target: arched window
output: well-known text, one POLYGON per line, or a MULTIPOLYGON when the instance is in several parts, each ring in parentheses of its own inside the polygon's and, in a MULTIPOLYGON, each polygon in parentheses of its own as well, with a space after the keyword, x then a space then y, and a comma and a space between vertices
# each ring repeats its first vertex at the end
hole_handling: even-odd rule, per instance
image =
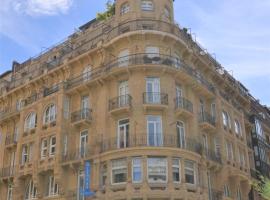
POLYGON ((235 122, 235 133, 238 135, 242 136, 242 131, 240 122, 236 119, 235 122))
POLYGON ((44 113, 43 119, 43 123, 46 124, 56 121, 56 108, 55 104, 50 104, 52 105, 49 105, 46 109, 44 113))
POLYGON ((129 12, 130 11, 130 7, 129 3, 125 2, 127 3, 122 4, 120 14, 123 15, 129 12))
POLYGON ((91 79, 91 75, 92 67, 90 66, 88 66, 84 69, 83 74, 83 81, 87 81, 91 79))
POLYGON ((25 190, 25 196, 24 200, 32 200, 37 198, 37 189, 34 184, 32 180, 30 180, 27 185, 26 189, 25 190))
POLYGON ((36 127, 37 117, 36 113, 32 112, 26 117, 25 121, 24 130, 27 131, 35 128, 36 127))

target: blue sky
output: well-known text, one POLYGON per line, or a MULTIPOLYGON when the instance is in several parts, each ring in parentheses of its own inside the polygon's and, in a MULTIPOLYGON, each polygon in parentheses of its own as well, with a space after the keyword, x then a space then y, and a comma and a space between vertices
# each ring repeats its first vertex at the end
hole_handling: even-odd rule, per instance
MULTIPOLYGON (((191 28, 192 32, 198 41, 207 49, 209 53, 214 53, 218 61, 250 90, 252 95, 261 100, 262 104, 270 105, 270 86, 270 0, 202 0, 175 0, 175 21, 183 27, 191 28)), ((22 62, 35 55, 46 48, 60 41, 65 38, 81 25, 94 18, 97 12, 104 11, 106 0, 0 0, 0 73, 10 69, 12 61, 15 60, 22 62)))

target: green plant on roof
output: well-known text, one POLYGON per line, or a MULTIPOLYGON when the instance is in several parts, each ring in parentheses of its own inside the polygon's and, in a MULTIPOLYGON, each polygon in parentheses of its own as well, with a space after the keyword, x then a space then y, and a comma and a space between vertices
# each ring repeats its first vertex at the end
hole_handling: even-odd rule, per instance
POLYGON ((253 183, 253 185, 255 189, 264 199, 269 200, 270 200, 270 180, 268 178, 261 176, 260 177, 260 181, 253 183))
POLYGON ((102 13, 97 13, 97 20, 101 21, 106 20, 113 16, 115 13, 115 3, 113 3, 109 0, 106 4, 106 11, 102 13))

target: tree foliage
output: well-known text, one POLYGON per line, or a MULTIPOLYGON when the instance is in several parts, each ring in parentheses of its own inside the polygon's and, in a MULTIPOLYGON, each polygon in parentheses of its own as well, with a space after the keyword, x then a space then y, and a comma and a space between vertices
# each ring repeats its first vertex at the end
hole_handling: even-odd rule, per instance
POLYGON ((270 200, 270 180, 268 178, 261 176, 260 177, 260 181, 253 184, 255 189, 264 199, 269 200, 270 200))
POLYGON ((102 13, 97 13, 97 20, 101 21, 106 20, 113 16, 115 13, 115 3, 113 3, 109 0, 106 4, 106 11, 102 13))

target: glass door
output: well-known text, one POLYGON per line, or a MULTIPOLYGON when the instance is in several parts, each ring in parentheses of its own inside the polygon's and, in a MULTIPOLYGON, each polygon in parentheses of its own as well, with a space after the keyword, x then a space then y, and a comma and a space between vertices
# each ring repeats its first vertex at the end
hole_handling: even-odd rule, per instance
POLYGON ((82 96, 81 99, 81 117, 82 119, 86 119, 88 114, 90 113, 88 113, 89 105, 89 96, 82 96))
POLYGON ((148 139, 148 145, 151 146, 161 146, 163 145, 163 141, 162 124, 161 117, 159 116, 148 116, 147 121, 148 139))
POLYGON ((146 97, 147 103, 160 103, 161 98, 160 97, 160 79, 158 78, 149 78, 147 79, 146 90, 146 97))
POLYGON ((79 170, 78 177, 77 189, 78 188, 77 200, 82 200, 86 199, 84 197, 84 181, 85 183, 84 178, 84 172, 83 170, 79 170))
POLYGON ((129 93, 129 90, 128 81, 124 81, 120 83, 119 88, 119 92, 118 90, 119 96, 119 107, 126 106, 128 103, 128 97, 127 97, 129 93))
POLYGON ((176 125, 177 129, 177 137, 178 147, 183 148, 185 148, 186 144, 185 137, 185 130, 183 122, 177 122, 177 127, 176 125))
POLYGON ((176 100, 177 106, 178 108, 182 108, 183 106, 182 93, 182 89, 179 85, 177 86, 176 87, 176 100))
POLYGON ((120 120, 118 123, 118 135, 117 144, 118 148, 127 148, 129 145, 129 119, 123 119, 125 120, 120 120))
POLYGON ((85 157, 87 152, 88 138, 88 131, 85 131, 81 133, 80 138, 80 157, 83 158, 85 157))

